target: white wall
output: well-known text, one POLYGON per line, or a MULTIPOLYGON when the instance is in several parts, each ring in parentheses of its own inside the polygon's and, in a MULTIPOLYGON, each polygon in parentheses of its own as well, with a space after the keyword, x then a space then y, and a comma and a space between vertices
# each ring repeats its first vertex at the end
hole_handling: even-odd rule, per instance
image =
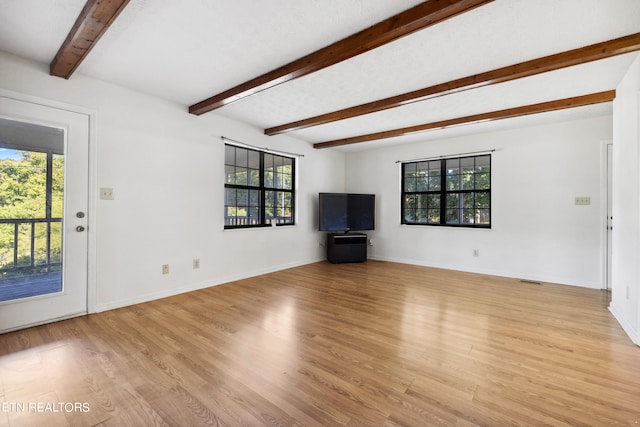
POLYGON ((47 64, 38 64, 0 52, 0 88, 97 111, 96 181, 94 187, 114 187, 115 201, 95 201, 96 228, 90 232, 96 249, 92 255, 96 272, 93 308, 100 311, 324 259, 324 250, 317 245, 324 237, 317 230, 317 193, 323 191, 373 192, 377 194, 377 230, 370 233, 374 243, 369 255, 374 258, 598 288, 603 285, 601 141, 614 138, 615 155, 613 312, 637 344, 640 340, 640 274, 637 260, 640 254, 640 190, 639 123, 640 59, 636 61, 619 89, 614 111, 614 132, 610 116, 572 122, 356 152, 345 155, 335 150, 314 150, 307 144, 286 136, 267 137, 259 130, 212 113, 199 117, 187 114, 186 107, 76 74, 68 81, 48 76, 47 64), (399 165, 393 161, 496 148, 493 157, 493 229, 481 230, 399 225, 399 165), (223 147, 219 135, 263 146, 305 154, 298 165, 298 223, 295 227, 224 231, 222 214, 223 192, 223 147), (575 196, 591 196, 591 206, 574 206, 575 196), (171 265, 171 274, 161 275, 161 264, 171 265), (191 263, 198 256, 202 268, 193 271, 191 263), (480 257, 472 257, 473 249, 479 249, 480 257))
POLYGON ((612 130, 611 115, 591 119, 441 140, 417 144, 394 146, 347 154, 347 191, 377 193, 377 229, 369 235, 375 241, 368 254, 371 258, 550 282, 599 288, 603 286, 602 228, 604 221, 602 210, 602 141, 611 139, 612 130), (497 149, 492 155, 492 229, 481 229, 400 225, 400 166, 395 161, 461 153, 497 149), (577 206, 573 203, 578 195, 591 197, 591 206, 577 206), (473 257, 473 249, 479 249, 479 257, 473 257))
POLYGON ((198 117, 187 113, 187 107, 76 74, 69 81, 49 76, 47 65, 30 62, 0 51, 0 88, 91 109, 97 112, 97 154, 97 181, 94 187, 112 187, 115 191, 115 201, 96 201, 96 211, 89 213, 96 217, 96 226, 91 235, 94 240, 96 281, 93 304, 96 311, 118 307, 323 259, 324 254, 318 243, 322 238, 317 229, 316 198, 319 191, 342 191, 344 187, 344 155, 338 152, 313 150, 310 145, 286 136, 266 137, 262 131, 211 113, 198 117), (255 145, 304 154, 298 164, 297 226, 247 230, 223 230, 223 214, 224 150, 220 135, 255 145), (170 264, 170 275, 161 275, 161 264, 170 264), (200 258, 201 269, 192 269, 192 258, 200 258))
POLYGON ((640 55, 630 68, 616 91, 616 98, 614 102, 614 133, 613 182, 614 186, 613 203, 613 221, 612 298, 610 309, 635 343, 640 345, 640 273, 639 269, 640 251, 640 156, 639 152, 640 140, 640 55))

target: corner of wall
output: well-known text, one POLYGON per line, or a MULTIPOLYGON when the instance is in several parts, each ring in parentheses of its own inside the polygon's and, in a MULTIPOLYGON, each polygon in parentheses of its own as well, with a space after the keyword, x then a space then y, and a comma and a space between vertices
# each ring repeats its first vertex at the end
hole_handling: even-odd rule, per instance
POLYGON ((620 313, 620 312, 613 303, 609 306, 609 310, 618 322, 634 344, 640 347, 640 331, 631 323, 626 320, 620 313))

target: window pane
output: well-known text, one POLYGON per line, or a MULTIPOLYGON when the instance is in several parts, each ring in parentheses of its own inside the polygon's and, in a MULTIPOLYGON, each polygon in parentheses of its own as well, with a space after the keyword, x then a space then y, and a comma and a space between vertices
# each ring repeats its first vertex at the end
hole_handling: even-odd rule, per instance
POLYGON ((429 209, 428 212, 428 223, 433 224, 439 224, 440 222, 440 209, 429 209))
POLYGON ((486 225, 490 224, 490 209, 477 209, 476 212, 476 223, 478 224, 482 224, 486 225))
POLYGON ((27 223, 22 223, 18 225, 18 255, 17 266, 25 266, 30 265, 31 261, 30 252, 30 242, 32 233, 31 224, 27 223))
POLYGON ((475 196, 475 207, 478 208, 489 208, 490 204, 490 193, 486 192, 477 192, 475 196))
POLYGON ((490 170, 490 157, 491 156, 488 155, 484 156, 480 156, 476 157, 475 162, 475 172, 489 172, 490 170))
POLYGON ((446 212, 446 223, 449 224, 458 224, 459 222, 459 209, 447 209, 446 212))
POLYGON ((460 159, 460 168, 462 169, 462 173, 468 171, 473 172, 474 169, 475 159, 474 157, 466 157, 460 159))
POLYGON ((274 156, 271 154, 265 153, 264 156, 264 169, 267 170, 267 169, 272 170, 274 169, 274 156))
POLYGON ((248 204, 249 199, 248 194, 249 196, 249 191, 244 189, 238 189, 237 192, 237 203, 235 203, 239 206, 247 206, 248 204))
POLYGON ((447 174, 446 179, 447 180, 446 185, 446 190, 449 191, 456 191, 460 189, 460 183, 459 185, 460 176, 456 174, 452 175, 447 174))
POLYGON ((417 185, 415 174, 409 176, 405 175, 404 186, 405 191, 412 192, 416 191, 417 185))
POLYGON ((463 209, 462 212, 462 223, 467 224, 471 224, 475 223, 475 219, 474 221, 475 215, 475 210, 473 209, 463 209))
POLYGON ((225 206, 225 225, 236 226, 243 226, 249 224, 248 214, 248 210, 246 206, 225 206))
POLYGON ((455 223, 459 223, 459 214, 460 194, 446 194, 446 208, 445 215, 446 223, 449 224, 455 223))
POLYGON ((274 162, 274 155, 264 153, 264 186, 268 188, 274 188, 274 179, 275 175, 274 162))
POLYGON ((256 187, 260 186, 260 171, 258 170, 252 169, 248 172, 250 173, 249 184, 251 186, 256 186, 256 187))
POLYGON ((447 191, 455 191, 460 189, 460 171, 459 167, 460 159, 447 159, 446 162, 446 187, 447 191))
POLYGON ((249 151, 248 152, 248 167, 252 169, 260 169, 260 153, 256 151, 251 150, 249 151))
POLYGON ((255 190, 251 190, 250 192, 249 190, 249 205, 252 206, 259 206, 260 204, 260 191, 255 190))
POLYGON ((475 188, 474 177, 473 169, 469 169, 471 170, 466 170, 463 172, 462 179, 462 189, 465 190, 472 190, 475 188))
POLYGON ((265 218, 273 218, 275 215, 274 209, 275 201, 275 192, 273 191, 266 191, 265 194, 265 218))
POLYGON ((461 202, 462 207, 466 209, 472 209, 475 207, 474 198, 474 193, 462 193, 464 194, 460 194, 461 202))
POLYGON ((287 192, 280 192, 279 195, 278 199, 282 206, 287 207, 291 207, 292 205, 292 194, 287 192))
POLYGON ((428 206, 427 201, 428 203, 428 196, 426 195, 418 194, 420 195, 416 195, 416 208, 421 209, 426 209, 428 206))
POLYGON ((50 228, 51 251, 50 256, 50 263, 58 263, 62 262, 62 223, 51 223, 50 228))
POLYGON ((415 222, 415 205, 416 201, 415 199, 415 195, 405 195, 403 199, 403 205, 402 209, 403 215, 403 222, 415 222))
POLYGON ((271 223, 272 220, 279 224, 289 223, 293 223, 292 197, 292 193, 284 192, 269 191, 265 193, 265 217, 266 223, 271 223))
POLYGON ((247 168, 248 166, 248 150, 242 148, 236 147, 236 158, 235 162, 236 166, 241 166, 239 167, 247 168))
POLYGON ((403 212, 403 221, 407 223, 415 223, 415 210, 413 209, 404 209, 403 212))
POLYGON ((490 173, 476 173, 475 178, 476 182, 475 189, 483 190, 490 189, 490 173))
POLYGON ((424 170, 420 170, 417 172, 416 179, 416 190, 414 191, 419 191, 423 192, 428 190, 429 181, 428 172, 429 171, 424 170))
POLYGON ((15 225, 2 223, 0 226, 0 248, 2 251, 2 257, 0 257, 0 268, 10 268, 13 266, 14 252, 14 241, 15 225))
POLYGON ((276 215, 278 219, 278 223, 290 223, 293 221, 292 206, 292 202, 291 193, 279 192, 278 195, 278 204, 276 208, 276 215))
POLYGON ((459 194, 447 194, 446 197, 446 207, 449 208, 458 208, 459 204, 459 194))
POLYGON ((228 206, 235 206, 237 203, 236 189, 230 188, 226 188, 225 191, 225 205, 228 206))
POLYGON ((428 208, 433 209, 440 209, 440 196, 439 194, 435 194, 433 195, 429 195, 428 198, 428 208))
POLYGON ((417 170, 417 163, 415 162, 411 163, 407 163, 403 164, 403 166, 405 170, 405 172, 409 173, 418 171, 417 170))
POLYGON ((273 169, 265 169, 264 172, 264 186, 268 188, 273 188, 274 186, 274 176, 273 169))
POLYGON ((235 176, 235 167, 231 165, 225 165, 225 182, 230 184, 234 184, 236 183, 235 176))
POLYGON ((235 146, 225 145, 225 165, 230 165, 234 166, 235 164, 235 146))
POLYGON ((416 164, 416 191, 428 191, 428 182, 429 162, 420 162, 416 164))
POLYGON ((293 182, 292 175, 289 173, 286 173, 282 174, 283 185, 282 188, 285 189, 289 190, 293 189, 293 182))
POLYGON ((63 216, 64 208, 64 155, 52 154, 52 196, 51 194, 52 201, 51 216, 55 218, 60 218, 63 216))
POLYGON ((403 170, 404 190, 412 192, 416 190, 417 185, 416 180, 416 171, 417 165, 414 163, 403 164, 403 170))
POLYGON ((249 211, 248 225, 259 225, 260 223, 260 208, 258 207, 251 207, 247 210, 249 211))
POLYGON ((248 181, 248 171, 246 168, 236 167, 235 176, 235 178, 236 184, 241 185, 247 185, 248 181))
POLYGON ((431 191, 440 191, 441 189, 441 181, 440 170, 437 170, 438 174, 436 175, 430 175, 428 179, 429 179, 428 190, 431 191))
POLYGON ((405 195, 404 202, 404 208, 407 209, 407 208, 411 209, 415 209, 416 205, 416 196, 414 195, 405 195))
POLYGON ((456 175, 460 173, 459 169, 460 165, 460 159, 449 159, 447 160, 446 161, 446 166, 447 172, 446 170, 447 175, 456 175))
POLYGON ((276 171, 279 175, 278 180, 279 185, 276 187, 283 189, 293 189, 293 181, 292 177, 293 167, 293 159, 284 157, 280 157, 282 165, 277 167, 276 171))

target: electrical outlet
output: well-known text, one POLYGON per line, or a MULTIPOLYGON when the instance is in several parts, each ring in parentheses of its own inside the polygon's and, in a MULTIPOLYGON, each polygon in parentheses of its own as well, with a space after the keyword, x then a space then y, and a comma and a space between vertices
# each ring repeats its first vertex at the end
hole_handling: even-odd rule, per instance
POLYGON ((114 192, 113 188, 100 188, 100 199, 103 200, 114 200, 114 192))
POLYGON ((162 274, 169 274, 169 264, 163 264, 162 267, 162 274))
POLYGON ((200 267, 200 260, 198 258, 194 258, 193 261, 193 269, 199 269, 200 267))
POLYGON ((479 249, 473 249, 473 256, 475 257, 479 257, 479 249))
POLYGON ((373 240, 371 239, 368 240, 368 245, 370 246, 374 246, 373 240))
POLYGON ((575 205, 589 205, 591 204, 590 197, 575 197, 575 205))

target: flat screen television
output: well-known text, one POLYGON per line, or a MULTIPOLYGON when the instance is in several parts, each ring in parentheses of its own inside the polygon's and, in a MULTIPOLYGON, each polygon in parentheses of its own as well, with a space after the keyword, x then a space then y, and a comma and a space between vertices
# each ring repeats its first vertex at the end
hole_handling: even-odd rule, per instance
POLYGON ((375 230, 375 194, 328 193, 319 193, 319 231, 343 232, 371 230, 375 230))

